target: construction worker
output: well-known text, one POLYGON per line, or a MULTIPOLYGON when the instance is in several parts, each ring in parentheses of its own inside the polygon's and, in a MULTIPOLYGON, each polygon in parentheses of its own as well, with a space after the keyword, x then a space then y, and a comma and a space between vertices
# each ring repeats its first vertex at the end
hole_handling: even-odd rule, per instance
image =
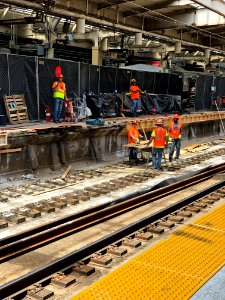
POLYGON ((138 114, 137 110, 141 108, 140 94, 141 90, 136 84, 136 80, 134 79, 132 79, 131 82, 130 90, 131 96, 130 95, 132 102, 131 113, 136 117, 138 114))
POLYGON ((149 142, 148 146, 153 140, 152 157, 152 166, 153 168, 158 170, 162 170, 161 166, 161 162, 163 153, 165 146, 167 149, 168 145, 168 134, 167 130, 163 127, 163 122, 160 118, 156 121, 156 125, 157 127, 153 129, 149 142))
POLYGON ((173 117, 173 122, 170 123, 169 130, 169 143, 170 141, 169 148, 169 161, 172 162, 175 148, 176 148, 176 155, 175 160, 179 159, 181 144, 181 140, 182 136, 181 135, 182 126, 183 125, 179 124, 179 115, 177 114, 176 113, 173 117))
POLYGON ((66 86, 64 82, 63 81, 63 75, 61 74, 58 79, 58 81, 55 81, 52 86, 54 102, 54 106, 53 121, 56 123, 61 123, 60 118, 62 111, 64 100, 65 99, 67 100, 66 90, 66 86))
MULTIPOLYGON (((135 120, 133 120, 131 125, 128 130, 128 142, 129 144, 138 143, 140 142, 140 138, 144 138, 143 137, 139 132, 137 128, 138 122, 135 120)), ((137 150, 134 146, 134 148, 130 148, 129 159, 130 162, 133 163, 137 162, 137 150)))

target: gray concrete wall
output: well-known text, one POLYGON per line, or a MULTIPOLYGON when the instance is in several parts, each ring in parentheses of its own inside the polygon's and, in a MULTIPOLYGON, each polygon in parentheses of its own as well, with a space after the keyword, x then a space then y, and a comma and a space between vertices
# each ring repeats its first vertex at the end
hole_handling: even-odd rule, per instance
MULTIPOLYGON (((126 151, 122 144, 127 144, 127 135, 121 135, 122 128, 117 126, 113 126, 111 127, 99 129, 99 128, 94 129, 90 128, 85 130, 81 129, 73 132, 68 129, 68 133, 64 130, 60 135, 59 132, 39 135, 30 136, 27 138, 15 137, 15 139, 11 138, 11 142, 14 147, 21 147, 23 151, 14 153, 5 153, 0 155, 0 174, 8 174, 14 172, 30 172, 39 168, 46 168, 57 169, 70 163, 78 163, 90 161, 110 161, 117 160, 124 157, 126 151)), ((207 122, 194 123, 184 126, 182 134, 184 141, 195 139, 194 143, 198 142, 197 139, 222 133, 220 122, 216 120, 207 122)), ((151 134, 147 132, 147 137, 151 134)))

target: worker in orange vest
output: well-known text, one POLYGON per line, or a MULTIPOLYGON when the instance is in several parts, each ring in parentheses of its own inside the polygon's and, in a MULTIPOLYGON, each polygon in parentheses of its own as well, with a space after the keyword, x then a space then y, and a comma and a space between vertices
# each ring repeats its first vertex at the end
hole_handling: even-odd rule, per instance
POLYGON ((131 80, 130 93, 130 97, 132 101, 131 114, 132 112, 135 117, 138 115, 138 109, 142 108, 141 107, 140 94, 141 90, 136 84, 136 80, 134 79, 131 80))
POLYGON ((58 79, 58 81, 55 81, 52 86, 54 102, 54 106, 53 121, 56 123, 61 123, 60 118, 62 111, 64 100, 65 99, 67 99, 66 90, 66 86, 64 82, 63 81, 63 75, 61 74, 58 79))
POLYGON ((160 118, 156 121, 156 125, 157 127, 153 129, 149 142, 148 146, 153 140, 152 157, 152 166, 153 168, 158 170, 162 170, 161 166, 161 162, 163 153, 165 146, 167 149, 168 145, 168 134, 167 130, 163 127, 163 122, 160 118))
MULTIPOLYGON (((140 138, 144 138, 143 137, 139 132, 137 128, 138 122, 135 120, 133 120, 131 125, 128 130, 128 143, 131 144, 136 143, 136 144, 140 143, 140 138)), ((130 148, 129 156, 129 160, 132 164, 133 163, 137 162, 137 149, 134 147, 130 148)))
POLYGON ((178 160, 180 155, 181 143, 182 134, 181 136, 182 125, 179 122, 179 115, 177 114, 176 113, 173 117, 173 122, 170 123, 169 130, 169 142, 171 142, 169 146, 169 161, 172 162, 175 148, 176 148, 176 155, 175 159, 178 160))

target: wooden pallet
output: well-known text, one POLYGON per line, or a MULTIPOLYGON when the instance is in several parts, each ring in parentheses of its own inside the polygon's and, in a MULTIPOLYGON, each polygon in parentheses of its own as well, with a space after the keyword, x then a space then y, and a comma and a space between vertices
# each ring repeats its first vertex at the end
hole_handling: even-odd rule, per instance
POLYGON ((8 96, 4 96, 5 106, 7 113, 8 119, 10 124, 15 124, 24 123, 29 121, 26 103, 24 97, 24 95, 12 95, 8 96))

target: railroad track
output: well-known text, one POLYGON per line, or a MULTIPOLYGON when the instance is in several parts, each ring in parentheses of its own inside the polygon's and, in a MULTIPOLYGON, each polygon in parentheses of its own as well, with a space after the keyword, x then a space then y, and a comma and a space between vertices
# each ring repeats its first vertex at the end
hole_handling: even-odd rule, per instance
POLYGON ((199 174, 180 181, 156 190, 154 191, 146 192, 141 195, 132 198, 124 199, 120 199, 81 212, 77 214, 74 214, 35 228, 4 238, 0 240, 0 263, 11 259, 16 256, 23 254, 55 241, 102 222, 149 203, 183 189, 208 179, 214 175, 225 171, 225 163, 212 167, 199 174))
MULTIPOLYGON (((8 297, 13 294, 17 293, 31 285, 48 278, 47 283, 51 277, 56 273, 66 269, 71 269, 71 265, 85 260, 84 269, 89 260, 87 256, 93 256, 95 252, 101 255, 108 253, 119 252, 118 248, 122 244, 122 240, 127 239, 128 243, 134 238, 143 239, 147 240, 146 233, 153 233, 158 234, 163 232, 164 228, 174 226, 172 222, 178 222, 183 217, 190 215, 191 212, 196 212, 217 200, 223 195, 224 190, 220 191, 220 196, 214 195, 208 198, 201 200, 204 197, 224 187, 225 181, 222 181, 196 194, 140 220, 113 233, 89 245, 47 265, 5 285, 0 288, 0 295, 4 298, 8 297)), ((1 240, 1 245, 0 250, 2 262, 16 256, 29 251, 40 246, 93 225, 99 223, 128 211, 146 204, 198 183, 207 179, 218 173, 225 171, 225 164, 222 164, 202 173, 174 184, 162 188, 155 191, 146 193, 137 197, 120 202, 108 207, 104 207, 99 211, 91 212, 87 215, 73 220, 67 220, 66 224, 63 223, 51 228, 52 223, 46 224, 44 232, 36 233, 32 232, 29 236, 28 232, 20 234, 20 240, 16 241, 16 236, 11 237, 1 240)))

